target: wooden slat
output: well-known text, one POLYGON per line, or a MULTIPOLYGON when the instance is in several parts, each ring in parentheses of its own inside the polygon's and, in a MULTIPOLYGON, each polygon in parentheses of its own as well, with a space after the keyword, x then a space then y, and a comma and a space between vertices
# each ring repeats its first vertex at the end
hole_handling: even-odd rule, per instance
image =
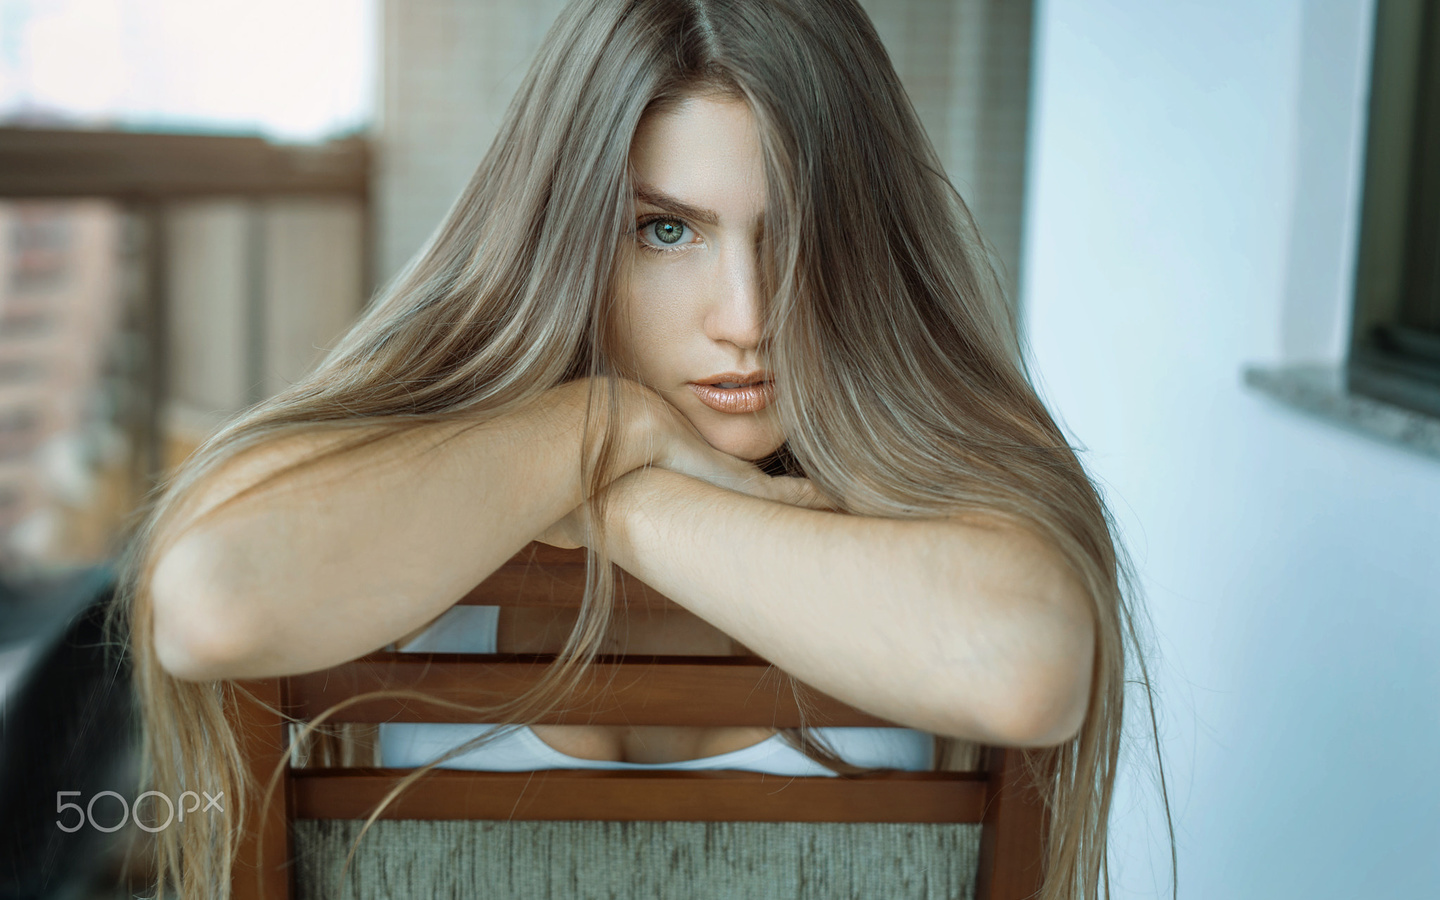
MULTIPOLYGON (((1022 751, 991 749, 982 772, 890 772, 854 778, 799 778, 734 771, 553 770, 511 773, 438 769, 424 775, 381 813, 381 818, 434 820, 686 821, 983 823, 977 900, 1021 900, 1040 889, 1045 815, 1040 796, 1021 780, 1022 751)), ((796 701, 779 671, 758 657, 631 657, 599 657, 583 690, 566 704, 570 708, 541 720, 545 724, 660 725, 797 727, 800 723, 796 701)), ((490 705, 519 696, 534 685, 555 659, 550 655, 376 654, 329 670, 288 678, 290 712, 308 718, 357 693, 393 688, 417 690, 446 700, 490 705)), ((464 604, 578 608, 585 578, 584 551, 563 551, 537 543, 529 545, 459 602, 464 604)), ((367 818, 410 769, 301 769, 291 773, 293 818, 367 818)), ((332 721, 377 722, 468 722, 476 718, 411 700, 359 703, 332 721)), ((895 725, 809 690, 806 721, 811 725, 883 727, 895 725)), ((631 605, 657 607, 675 604, 622 571, 618 576, 631 605)))
MULTIPOLYGON (((531 607, 577 608, 581 605, 586 577, 586 556, 584 550, 565 550, 533 541, 516 554, 489 577, 457 601, 457 605, 481 605, 531 607)), ((622 569, 615 567, 617 577, 616 604, 636 608, 664 609, 681 607, 622 569)))
MULTIPOLYGON (((539 721, 546 724, 799 727, 800 710, 780 671, 752 657, 625 657, 598 657, 585 686, 566 702, 567 708, 539 721)), ((538 682, 554 658, 550 655, 378 654, 326 670, 289 677, 290 713, 311 719, 338 702, 364 692, 388 689, 418 690, 451 702, 493 705, 519 696, 538 682)), ((330 722, 489 722, 487 718, 406 698, 364 701, 337 713, 330 722)), ((895 727, 894 723, 866 713, 813 690, 807 693, 807 723, 812 726, 895 727)))
MULTIPOLYGON (((799 777, 722 770, 690 771, 551 770, 535 772, 495 772, 434 770, 406 789, 382 814, 380 818, 436 820, 523 820, 975 823, 981 821, 986 789, 984 773, 889 772, 855 778, 799 777)), ((366 819, 408 769, 298 770, 293 774, 296 818, 366 819)))
POLYGON ((1043 865, 1043 845, 1047 822, 1042 798, 1027 778, 1022 750, 989 747, 987 765, 990 788, 985 804, 975 900, 1030 900, 1042 887, 1043 865))
POLYGON ((258 137, 14 128, 0 128, 0 197, 73 197, 162 198, 182 196, 280 194, 342 194, 365 198, 368 191, 369 153, 365 140, 354 138, 310 146, 280 145, 258 137))
MULTIPOLYGON (((286 725, 281 719, 237 693, 239 709, 234 709, 232 723, 257 787, 247 798, 242 843, 232 872, 232 892, 235 900, 289 900, 294 894, 291 873, 292 844, 289 823, 294 817, 291 773, 287 766, 263 822, 260 817, 263 790, 276 766, 287 753, 286 725), (258 852, 263 845, 263 858, 258 852)), ((237 682, 263 701, 277 708, 283 708, 285 696, 284 678, 237 682)))

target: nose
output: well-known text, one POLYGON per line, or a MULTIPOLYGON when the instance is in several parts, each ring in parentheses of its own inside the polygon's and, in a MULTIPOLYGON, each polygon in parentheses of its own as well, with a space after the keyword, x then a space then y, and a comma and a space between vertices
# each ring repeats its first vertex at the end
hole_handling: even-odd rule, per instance
POLYGON ((716 289, 705 318, 705 332, 712 340, 731 343, 743 350, 753 350, 758 347, 761 336, 760 305, 760 274, 756 253, 733 246, 722 255, 720 270, 715 281, 716 289))

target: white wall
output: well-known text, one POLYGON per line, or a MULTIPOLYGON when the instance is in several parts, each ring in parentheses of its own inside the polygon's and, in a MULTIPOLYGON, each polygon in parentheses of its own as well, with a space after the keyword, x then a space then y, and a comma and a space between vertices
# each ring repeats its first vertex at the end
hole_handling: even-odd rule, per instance
MULTIPOLYGON (((1337 358, 1344 343, 1353 254, 1359 113, 1363 111, 1371 9, 1369 0, 1213 0, 1209 2, 1043 0, 1037 15, 1036 78, 1022 287, 1035 370, 1045 396, 1103 484, 1141 572, 1158 636, 1163 740, 1178 847, 1181 898, 1333 898, 1438 896, 1440 886, 1440 461, 1352 433, 1279 405, 1241 386, 1245 363, 1337 358)), ((1116 808, 1114 857, 1117 897, 1168 896, 1169 861, 1144 744, 1138 743, 1116 808)))

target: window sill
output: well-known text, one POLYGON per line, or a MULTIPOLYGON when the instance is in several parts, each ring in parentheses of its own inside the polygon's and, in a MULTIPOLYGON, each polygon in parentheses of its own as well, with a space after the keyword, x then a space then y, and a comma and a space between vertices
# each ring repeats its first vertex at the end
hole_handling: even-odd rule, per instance
POLYGON ((1321 417, 1348 429, 1387 441, 1433 457, 1440 457, 1440 418, 1389 403, 1369 396, 1351 393, 1345 389, 1343 369, 1339 365, 1296 364, 1285 366, 1246 366, 1243 373, 1245 384, 1287 405, 1321 417))

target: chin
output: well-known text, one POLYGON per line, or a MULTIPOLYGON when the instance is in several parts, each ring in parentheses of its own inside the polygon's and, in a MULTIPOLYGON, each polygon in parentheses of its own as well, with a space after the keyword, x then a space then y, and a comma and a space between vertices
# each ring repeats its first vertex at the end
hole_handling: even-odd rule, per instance
POLYGON ((760 460, 775 452, 784 442, 784 437, 770 428, 757 427, 752 421, 726 427, 718 427, 705 423, 695 423, 705 440, 718 450, 732 456, 749 461, 760 460))

